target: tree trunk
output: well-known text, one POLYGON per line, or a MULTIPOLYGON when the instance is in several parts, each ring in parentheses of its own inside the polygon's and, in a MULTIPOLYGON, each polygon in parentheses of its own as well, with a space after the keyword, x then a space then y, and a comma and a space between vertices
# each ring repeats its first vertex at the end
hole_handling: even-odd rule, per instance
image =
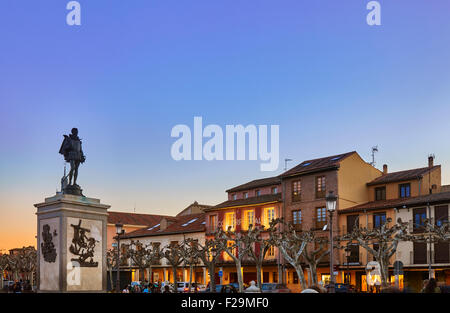
POLYGON ((108 272, 109 272, 110 283, 111 289, 112 290, 114 289, 113 282, 112 272, 112 268, 113 267, 109 268, 108 272))
POLYGON ((216 292, 215 275, 215 266, 214 262, 210 262, 208 266, 208 272, 210 279, 210 291, 211 293, 215 293, 216 292))
POLYGON ((173 273, 174 288, 174 292, 176 293, 178 292, 177 279, 177 267, 172 266, 174 267, 172 267, 173 273))
POLYGON ((262 290, 262 264, 257 262, 256 264, 257 278, 257 286, 260 290, 261 292, 262 290))
POLYGON ((150 265, 148 269, 148 273, 149 283, 153 285, 154 281, 153 283, 152 274, 152 266, 150 265))
POLYGON ((191 291, 192 279, 193 269, 193 265, 190 265, 189 281, 188 289, 189 291, 188 290, 189 294, 191 291))
POLYGON ((317 278, 317 268, 316 264, 312 263, 310 263, 309 265, 308 263, 309 269, 309 276, 310 274, 309 284, 310 286, 319 284, 318 283, 317 278))
POLYGON ((385 287, 389 285, 388 280, 388 262, 385 261, 384 258, 381 258, 380 262, 380 266, 381 278, 382 286, 385 287))
POLYGON ((240 259, 239 261, 238 259, 236 262, 237 277, 238 279, 239 288, 239 292, 242 293, 244 291, 243 288, 243 277, 241 268, 242 268, 240 259))
POLYGON ((299 278, 299 283, 302 290, 307 289, 307 288, 304 275, 303 270, 301 265, 297 265, 296 267, 295 265, 295 269, 299 278))

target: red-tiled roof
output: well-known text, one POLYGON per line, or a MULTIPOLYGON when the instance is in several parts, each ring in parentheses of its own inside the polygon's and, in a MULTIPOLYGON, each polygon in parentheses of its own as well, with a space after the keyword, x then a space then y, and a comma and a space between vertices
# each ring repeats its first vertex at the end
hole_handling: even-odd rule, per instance
POLYGON ((169 218, 174 219, 174 217, 162 215, 147 214, 143 214, 123 212, 118 212, 108 211, 108 224, 115 224, 119 222, 125 225, 132 225, 147 226, 157 224, 163 218, 169 218))
POLYGON ((287 171, 280 175, 282 177, 292 176, 302 174, 307 174, 307 173, 336 168, 338 167, 340 162, 347 157, 356 153, 356 151, 346 153, 317 159, 309 160, 303 162, 291 169, 287 171))
POLYGON ((398 208, 407 207, 405 208, 429 204, 432 205, 443 203, 450 203, 450 192, 442 192, 444 193, 439 193, 421 196, 409 198, 399 199, 395 199, 369 202, 349 208, 338 210, 338 214, 342 214, 356 212, 370 211, 386 209, 398 208))
POLYGON ((160 221, 145 228, 134 231, 124 235, 122 238, 132 238, 139 237, 156 236, 172 234, 180 233, 205 232, 205 213, 201 213, 199 214, 184 215, 175 218, 171 218, 172 223, 171 223, 163 230, 160 229, 160 221))
POLYGON ((367 184, 368 186, 381 184, 411 180, 422 178, 423 175, 437 168, 440 168, 440 165, 436 165, 438 166, 420 168, 408 170, 389 173, 379 177, 368 183, 367 184))
POLYGON ((247 190, 255 188, 267 186, 280 184, 281 183, 279 175, 274 177, 272 177, 254 180, 238 186, 234 187, 230 189, 226 190, 226 192, 236 192, 238 191, 247 190))
POLYGON ((271 202, 278 202, 282 200, 282 195, 283 194, 280 193, 276 194, 269 194, 253 197, 245 198, 247 199, 228 200, 209 209, 205 210, 206 211, 211 211, 217 209, 225 208, 230 207, 245 206, 261 204, 271 202))

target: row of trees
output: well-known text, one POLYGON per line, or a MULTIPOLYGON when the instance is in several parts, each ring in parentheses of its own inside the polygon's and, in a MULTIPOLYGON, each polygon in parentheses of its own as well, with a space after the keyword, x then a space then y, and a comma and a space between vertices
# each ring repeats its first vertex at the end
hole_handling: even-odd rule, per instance
POLYGON ((0 255, 0 271, 1 275, 0 278, 2 286, 3 289, 3 277, 7 276, 8 280, 17 280, 21 279, 28 280, 33 284, 33 278, 36 271, 37 265, 37 250, 32 246, 24 247, 15 251, 15 253, 9 254, 4 254, 0 255))
MULTIPOLYGON (((295 270, 299 278, 300 288, 305 289, 309 286, 317 284, 317 266, 330 255, 331 249, 328 237, 318 236, 317 231, 297 231, 293 225, 286 223, 281 219, 274 219, 267 230, 262 226, 250 226, 247 232, 235 232, 230 228, 226 230, 218 229, 211 238, 202 243, 192 239, 185 239, 180 243, 172 244, 162 248, 153 244, 145 245, 138 241, 133 241, 123 249, 121 262, 130 263, 140 270, 141 276, 147 270, 150 278, 153 265, 160 264, 161 259, 166 259, 172 269, 175 286, 177 282, 177 269, 181 267, 189 267, 190 273, 189 288, 192 282, 192 274, 195 267, 202 264, 208 269, 211 292, 215 292, 215 268, 222 254, 226 254, 234 261, 240 292, 243 292, 242 265, 244 261, 251 261, 255 266, 257 275, 257 285, 260 289, 262 285, 262 268, 268 252, 273 247, 278 248, 284 258, 295 270), (303 272, 306 265, 309 277, 308 284, 303 272)), ((398 220, 394 224, 390 218, 378 228, 366 228, 355 225, 352 232, 334 238, 334 249, 345 249, 349 243, 358 245, 366 250, 380 265, 382 286, 388 285, 388 276, 390 260, 397 250, 399 242, 406 241, 434 243, 441 242, 450 242, 450 228, 448 223, 442 223, 438 225, 430 220, 423 221, 420 231, 412 231, 409 223, 398 220)), ((112 270, 116 266, 115 251, 111 250, 107 253, 111 280, 112 270)))

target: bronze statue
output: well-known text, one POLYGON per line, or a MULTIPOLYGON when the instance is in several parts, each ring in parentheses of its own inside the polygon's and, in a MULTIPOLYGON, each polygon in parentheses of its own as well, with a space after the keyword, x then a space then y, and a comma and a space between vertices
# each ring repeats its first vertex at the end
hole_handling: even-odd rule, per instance
POLYGON ((64 155, 65 161, 70 163, 70 170, 68 175, 69 179, 68 186, 64 188, 63 192, 73 194, 82 195, 80 187, 76 183, 78 175, 78 170, 80 163, 84 163, 86 159, 82 149, 82 143, 78 135, 78 129, 73 127, 70 136, 64 135, 64 140, 59 151, 60 154, 64 155), (72 177, 73 179, 73 185, 72 182, 72 177))
POLYGON ((45 261, 50 263, 54 263, 56 259, 57 255, 57 254, 54 243, 53 242, 53 237, 57 236, 57 234, 56 230, 54 230, 53 235, 50 231, 50 226, 46 223, 43 227, 42 237, 43 243, 41 243, 41 250, 45 261))
POLYGON ((69 251, 79 258, 72 258, 71 261, 77 261, 80 265, 80 267, 97 267, 99 263, 93 261, 94 256, 94 252, 96 241, 95 239, 86 235, 91 230, 81 227, 82 220, 80 218, 78 225, 70 224, 74 229, 74 235, 72 240, 72 244, 69 248, 69 251), (86 260, 90 258, 89 262, 86 260))

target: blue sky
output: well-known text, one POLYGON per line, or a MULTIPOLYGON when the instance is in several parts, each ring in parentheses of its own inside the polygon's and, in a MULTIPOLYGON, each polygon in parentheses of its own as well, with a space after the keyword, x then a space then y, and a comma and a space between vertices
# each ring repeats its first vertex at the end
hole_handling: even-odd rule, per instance
POLYGON ((170 157, 171 129, 177 124, 192 125, 194 116, 202 116, 204 124, 280 124, 280 159, 293 158, 291 166, 306 159, 356 150, 369 162, 371 146, 379 145, 378 167, 387 162, 391 171, 425 166, 428 153, 436 153, 436 162, 443 165, 443 183, 450 183, 450 149, 444 136, 449 133, 450 93, 450 36, 449 3, 442 1, 409 0, 382 1, 382 26, 370 28, 366 23, 366 0, 333 1, 329 0, 301 1, 145 0, 123 1, 81 0, 82 26, 66 26, 66 1, 47 0, 43 1, 3 0, 0 7, 0 238, 12 237, 15 232, 31 235, 36 230, 33 204, 54 193, 63 170, 63 157, 57 153, 63 136, 73 127, 79 127, 88 161, 80 168, 79 182, 87 196, 100 198, 115 210, 175 214, 194 200, 209 204, 217 204, 225 199, 225 189, 252 179, 280 173, 284 165, 282 161, 276 173, 259 172, 260 161, 203 161, 175 162, 170 157))

